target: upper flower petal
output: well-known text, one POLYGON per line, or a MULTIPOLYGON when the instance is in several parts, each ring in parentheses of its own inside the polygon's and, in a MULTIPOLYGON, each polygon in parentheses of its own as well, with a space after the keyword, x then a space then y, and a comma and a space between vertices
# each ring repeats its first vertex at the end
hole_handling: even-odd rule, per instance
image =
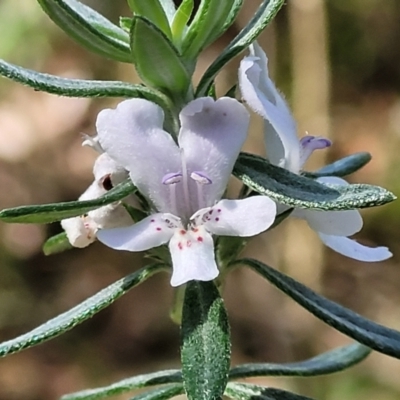
POLYGON ((192 218, 197 225, 202 225, 210 232, 217 235, 234 236, 240 236, 242 237, 253 236, 266 230, 274 221, 276 213, 276 205, 270 198, 263 196, 254 196, 240 200, 222 200, 212 207, 198 211, 192 218))
POLYGON ((332 249, 337 252, 346 256, 360 261, 369 262, 376 262, 385 260, 393 256, 387 247, 377 247, 373 248, 365 246, 361 244, 354 240, 341 236, 326 235, 319 232, 319 235, 324 244, 332 249))
POLYGON ((187 231, 176 231, 169 244, 170 251, 173 265, 173 273, 171 279, 171 285, 175 287, 192 280, 209 281, 214 279, 218 276, 219 272, 215 261, 213 240, 210 234, 201 226, 196 229, 187 231))
MULTIPOLYGON (((235 99, 225 97, 214 101, 211 97, 197 98, 182 109, 180 116, 181 122, 181 129, 178 140, 186 162, 189 175, 193 173, 203 174, 208 184, 203 185, 202 194, 205 200, 200 207, 210 206, 222 197, 225 190, 236 159, 246 138, 249 121, 249 114, 243 105, 235 99)), ((191 180, 190 194, 197 196, 196 182, 191 180)), ((197 200, 191 198, 192 202, 197 200)))
POLYGON ((171 238, 175 230, 181 226, 180 219, 173 215, 169 214, 158 213, 152 215, 133 225, 127 227, 99 230, 97 234, 98 239, 104 244, 114 249, 132 251, 143 251, 167 243, 171 238))
POLYGON ((179 150, 171 135, 162 129, 164 117, 163 111, 158 105, 143 99, 132 99, 121 102, 115 109, 107 109, 100 112, 98 116, 96 125, 101 147, 119 164, 129 171, 132 181, 144 195, 152 201, 158 211, 169 211, 170 207, 169 202, 170 196, 168 187, 162 185, 163 177, 169 173, 176 173, 181 167, 179 150))
POLYGON ((295 209, 292 214, 292 215, 306 220, 310 227, 314 230, 328 235, 349 236, 354 234, 360 231, 363 225, 363 221, 361 215, 357 210, 339 211, 325 211, 313 210, 295 209))
POLYGON ((285 101, 276 88, 269 76, 268 69, 268 60, 266 55, 256 42, 249 47, 250 51, 250 56, 244 58, 241 62, 239 70, 239 83, 242 95, 244 99, 251 108, 265 119, 265 140, 267 157, 272 163, 290 170, 295 173, 300 172, 300 147, 297 132, 296 124, 285 101))

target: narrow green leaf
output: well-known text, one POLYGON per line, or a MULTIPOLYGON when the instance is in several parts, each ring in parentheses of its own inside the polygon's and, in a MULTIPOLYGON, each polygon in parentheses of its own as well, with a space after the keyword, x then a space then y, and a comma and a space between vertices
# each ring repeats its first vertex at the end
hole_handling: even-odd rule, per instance
POLYGON ((162 31, 149 21, 141 17, 134 17, 131 32, 131 48, 134 55, 137 72, 145 83, 162 91, 171 94, 173 98, 175 94, 186 95, 190 84, 190 77, 176 49, 162 31))
POLYGON ((160 3, 163 8, 166 15, 171 26, 174 17, 176 11, 176 7, 175 4, 173 0, 159 0, 160 3))
POLYGON ((260 376, 299 376, 304 377, 322 375, 328 374, 344 370, 362 361, 371 353, 371 349, 359 343, 355 343, 350 345, 344 346, 303 361, 297 362, 280 364, 276 363, 263 363, 245 364, 237 366, 231 369, 229 379, 235 379, 260 376))
POLYGON ((117 395, 137 389, 158 385, 173 383, 182 383, 182 375, 180 370, 167 370, 148 374, 140 375, 123 380, 101 388, 91 389, 69 394, 62 396, 60 400, 94 400, 117 395))
POLYGON ((178 385, 169 385, 165 387, 154 389, 150 391, 142 393, 129 399, 132 400, 166 400, 184 393, 184 389, 182 384, 178 385))
POLYGON ((285 169, 272 165, 265 159, 259 156, 245 153, 241 153, 234 167, 233 174, 243 181, 243 183, 255 191, 259 193, 267 196, 279 203, 292 207, 323 210, 347 210, 371 207, 385 204, 392 201, 396 198, 392 193, 378 186, 363 184, 340 185, 322 184, 310 178, 297 175, 285 169))
POLYGON ((122 62, 132 63, 132 56, 129 45, 129 35, 120 28, 89 7, 76 0, 37 0, 48 16, 62 29, 70 36, 88 49, 103 56, 122 62))
POLYGON ((181 337, 182 343, 181 351, 182 369, 185 390, 189 400, 219 400, 223 394, 228 380, 230 357, 230 350, 229 327, 226 311, 219 293, 213 282, 190 281, 187 285, 182 313, 181 337))
POLYGON ((241 9, 244 2, 244 0, 234 0, 229 13, 227 16, 221 31, 224 32, 234 23, 241 9))
POLYGON ((233 264, 241 264, 249 266, 285 293, 318 318, 339 331, 376 351, 396 358, 400 358, 400 332, 383 326, 367 319, 352 311, 340 305, 317 294, 310 289, 300 283, 276 270, 256 260, 250 259, 242 259, 233 264))
POLYGON ((76 201, 56 203, 41 205, 20 206, 15 208, 5 209, 0 212, 0 220, 11 223, 49 223, 72 217, 80 216, 100 207, 120 200, 137 190, 130 180, 126 181, 118 185, 99 198, 85 201, 76 201))
POLYGON ((61 233, 51 237, 44 243, 43 247, 43 251, 45 255, 50 255, 59 253, 68 250, 72 249, 73 247, 70 243, 65 232, 61 233))
POLYGON ((58 95, 70 97, 110 97, 143 98, 154 102, 158 104, 162 107, 168 109, 170 103, 166 96, 159 92, 141 85, 135 85, 128 83, 117 81, 106 81, 74 79, 61 78, 53 75, 38 72, 8 63, 0 59, 0 75, 17 82, 31 87, 36 90, 58 95))
POLYGON ((128 4, 133 13, 137 16, 141 16, 145 18, 151 22, 156 26, 170 39, 172 39, 172 37, 170 25, 164 9, 158 0, 145 0, 147 1, 139 0, 128 0, 128 4))
POLYGON ((196 91, 196 97, 204 96, 207 92, 209 87, 221 69, 231 60, 242 52, 247 49, 250 44, 255 41, 260 34, 276 15, 284 3, 284 0, 264 0, 257 11, 247 25, 231 42, 209 67, 204 74, 200 81, 196 91))
POLYGON ((172 34, 173 38, 173 42, 180 47, 183 33, 184 33, 187 24, 192 14, 194 6, 194 0, 183 0, 176 12, 171 26, 172 34))
POLYGON ((312 400, 311 398, 304 396, 300 395, 280 389, 272 388, 267 388, 257 385, 241 383, 228 383, 225 393, 225 395, 233 399, 238 400, 312 400))
POLYGON ((182 42, 181 53, 184 58, 190 60, 195 59, 202 50, 223 33, 222 29, 235 1, 236 0, 213 1, 215 0, 202 0, 194 18, 187 30, 182 42))
POLYGON ((334 176, 341 177, 352 174, 360 169, 370 162, 372 158, 370 153, 366 152, 359 152, 343 158, 332 163, 314 172, 308 172, 308 171, 304 173, 305 176, 314 177, 334 176))
POLYGON ((143 268, 132 274, 131 274, 109 286, 70 310, 50 320, 29 332, 18 337, 7 341, 0 344, 0 356, 2 357, 19 352, 25 349, 35 346, 64 333, 79 324, 80 324, 111 304, 134 287, 143 282, 156 273, 166 269, 165 265, 155 264, 143 268))

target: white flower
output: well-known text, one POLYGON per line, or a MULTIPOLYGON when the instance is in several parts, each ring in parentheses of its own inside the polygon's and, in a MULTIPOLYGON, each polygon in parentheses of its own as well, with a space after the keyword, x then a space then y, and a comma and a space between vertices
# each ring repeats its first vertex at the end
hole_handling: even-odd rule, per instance
POLYGON ((97 130, 102 148, 119 164, 128 170, 132 181, 143 195, 149 200, 155 211, 152 215, 129 227, 98 231, 98 239, 112 248, 133 251, 142 251, 168 243, 173 263, 172 286, 178 286, 192 280, 213 280, 219 273, 215 259, 212 234, 234 236, 253 236, 267 229, 274 221, 276 210, 274 202, 267 197, 257 196, 242 200, 220 200, 225 191, 234 164, 247 135, 249 116, 244 106, 234 99, 224 98, 215 101, 211 98, 198 98, 184 107, 180 114, 181 129, 176 143, 170 134, 163 130, 164 114, 159 106, 146 100, 134 99, 123 101, 114 109, 103 110, 97 118, 97 130))
MULTIPOLYGON (((62 220, 61 224, 67 235, 68 239, 72 246, 82 248, 87 246, 95 241, 97 232, 100 229, 131 225, 132 223, 132 218, 120 202, 116 202, 91 211, 85 215, 62 220)), ((128 178, 128 172, 120 166, 105 153, 103 153, 96 159, 93 170, 95 180, 79 198, 79 200, 89 200, 98 198, 115 186, 128 178)), ((135 197, 131 195, 123 200, 130 205, 136 205, 135 197)), ((97 138, 86 138, 84 145, 88 145, 92 147, 97 138)), ((100 151, 100 147, 93 147, 100 151)))
MULTIPOLYGON (((270 162, 294 173, 299 174, 305 162, 314 150, 328 147, 331 143, 328 139, 311 136, 307 136, 299 140, 297 136, 297 129, 296 124, 286 103, 269 76, 266 55, 258 44, 254 43, 250 48, 250 55, 242 60, 239 70, 239 82, 242 95, 246 102, 253 110, 264 118, 264 132, 267 158, 270 162)), ((362 218, 357 210, 341 211, 324 211, 297 209, 291 214, 306 220, 311 228, 315 230, 326 245, 339 253, 361 261, 380 261, 391 257, 392 253, 385 247, 370 248, 362 245, 346 237, 357 233, 362 227, 362 218)), ((320 182, 326 183, 347 184, 347 182, 339 178, 331 177, 318 178, 320 182)))

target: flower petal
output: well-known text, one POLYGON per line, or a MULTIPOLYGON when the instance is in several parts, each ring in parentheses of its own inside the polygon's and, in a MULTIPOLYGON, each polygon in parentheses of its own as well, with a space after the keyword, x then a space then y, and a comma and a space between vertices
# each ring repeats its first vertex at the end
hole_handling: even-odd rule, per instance
POLYGON ((295 173, 299 172, 301 167, 300 162, 300 146, 297 134, 297 129, 296 124, 285 101, 276 88, 269 76, 268 69, 268 60, 266 55, 257 43, 253 43, 250 47, 250 56, 244 58, 241 62, 239 70, 239 83, 242 95, 244 99, 251 108, 265 119, 265 140, 267 157, 271 163, 278 165, 295 173))
MULTIPOLYGON (((180 146, 183 150, 189 176, 193 173, 197 175, 204 173, 211 184, 203 185, 202 194, 204 196, 203 203, 200 208, 212 205, 221 198, 225 190, 236 159, 246 138, 249 121, 249 114, 243 105, 235 99, 224 97, 214 101, 210 96, 193 100, 181 111, 180 116, 182 126, 178 140, 180 146)), ((191 195, 197 196, 197 183, 191 179, 191 195)), ((197 204, 197 197, 190 200, 197 204)))
POLYGON ((202 225, 210 232, 217 235, 234 236, 240 236, 242 237, 253 236, 266 230, 274 222, 276 214, 276 205, 270 198, 263 196, 253 196, 248 198, 240 200, 222 200, 213 207, 207 209, 199 210, 192 218, 197 225, 202 225))
POLYGON ((171 279, 171 285, 175 287, 192 280, 209 281, 215 279, 219 273, 216 263, 214 253, 214 245, 212 237, 202 226, 193 230, 176 232, 170 241, 169 245, 173 266, 173 271, 171 279))
POLYGON ((82 216, 83 217, 77 217, 65 219, 61 221, 61 225, 64 230, 71 245, 78 248, 82 248, 86 247, 95 241, 96 237, 95 233, 97 229, 96 225, 90 218, 82 216))
POLYGON ((363 225, 363 221, 361 215, 357 210, 339 211, 325 211, 313 210, 295 209, 292 214, 292 215, 305 220, 313 230, 329 235, 348 236, 352 235, 360 231, 363 225))
POLYGON ((152 215, 133 225, 126 227, 112 229, 98 230, 97 235, 98 239, 104 244, 114 249, 132 251, 134 252, 147 250, 151 248, 159 246, 168 242, 173 235, 175 230, 181 227, 180 219, 170 214, 157 213, 152 215))
MULTIPOLYGON (((105 189, 103 195, 108 189, 104 188, 103 181, 108 176, 113 187, 125 180, 129 177, 128 171, 112 159, 107 153, 102 153, 96 160, 94 164, 93 171, 94 176, 96 181, 105 189)), ((100 194, 97 196, 95 197, 100 197, 100 194)))
POLYGON ((169 211, 169 188, 161 183, 164 176, 169 173, 175 173, 181 169, 180 154, 179 150, 171 135, 162 129, 164 117, 163 111, 158 105, 143 99, 132 99, 121 102, 115 109, 106 109, 99 113, 96 124, 101 146, 117 163, 129 171, 132 181, 145 196, 150 199, 158 211, 169 211))
POLYGON ((365 246, 361 244, 356 241, 343 236, 339 236, 327 235, 319 233, 321 239, 325 245, 337 252, 353 259, 366 262, 376 262, 385 260, 393 256, 387 247, 377 247, 373 248, 365 246))

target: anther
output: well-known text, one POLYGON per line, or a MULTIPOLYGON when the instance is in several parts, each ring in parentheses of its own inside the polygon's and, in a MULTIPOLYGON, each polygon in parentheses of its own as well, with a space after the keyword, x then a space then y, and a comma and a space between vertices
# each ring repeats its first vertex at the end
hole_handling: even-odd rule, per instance
POLYGON ((165 175, 162 179, 162 183, 165 185, 169 185, 174 184, 181 182, 182 176, 182 174, 178 172, 179 173, 169 173, 165 175))
POLYGON ((193 171, 190 176, 193 180, 200 184, 205 185, 212 184, 212 180, 203 172, 197 171, 193 171))

